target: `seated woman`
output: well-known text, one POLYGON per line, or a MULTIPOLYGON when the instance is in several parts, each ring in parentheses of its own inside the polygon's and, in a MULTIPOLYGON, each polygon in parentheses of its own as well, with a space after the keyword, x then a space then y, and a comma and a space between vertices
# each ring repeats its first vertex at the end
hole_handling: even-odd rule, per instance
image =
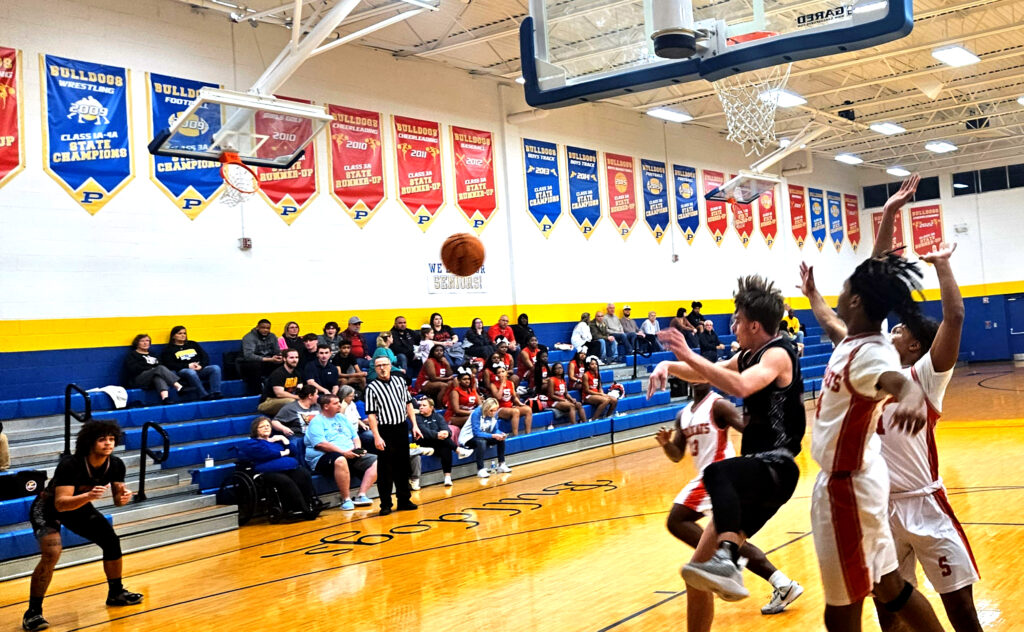
POLYGON ((479 373, 478 380, 478 390, 483 400, 491 396, 490 386, 498 382, 496 371, 497 365, 503 365, 500 354, 494 352, 487 358, 483 368, 479 373))
POLYGON ((471 346, 465 347, 465 354, 467 358, 481 358, 486 359, 494 352, 494 348, 484 327, 482 319, 478 318, 474 318, 471 327, 465 332, 465 340, 471 346))
POLYGON ((579 391, 582 398, 583 378, 586 368, 586 360, 587 356, 585 350, 578 350, 569 364, 568 371, 566 375, 567 388, 571 391, 579 391))
POLYGON ((443 346, 445 355, 448 360, 451 367, 456 367, 460 366, 464 358, 464 351, 458 337, 454 332, 451 327, 443 323, 443 319, 441 315, 435 312, 431 315, 429 324, 433 333, 433 339, 435 343, 443 346))
POLYGON ((278 339, 278 343, 279 347, 282 351, 288 349, 294 349, 302 353, 304 346, 303 338, 299 334, 300 328, 297 322, 293 321, 289 321, 285 326, 282 335, 278 339))
MULTIPOLYGON (((563 364, 555 363, 551 369, 551 376, 548 381, 546 392, 550 406, 555 410, 568 415, 571 424, 587 422, 586 414, 582 403, 571 396, 565 378, 563 364)), ((549 430, 554 428, 553 423, 548 426, 549 430)))
POLYGON ((174 403, 169 398, 169 390, 172 386, 177 391, 182 390, 182 385, 178 380, 178 376, 165 366, 161 365, 158 358, 150 354, 151 340, 149 334, 138 334, 132 341, 131 349, 124 361, 124 371, 131 387, 158 390, 162 404, 174 403))
POLYGON ((444 478, 444 486, 448 487, 453 485, 451 477, 452 465, 452 451, 456 452, 460 458, 467 458, 474 450, 459 446, 456 441, 458 435, 454 433, 444 418, 435 410, 433 400, 428 397, 422 397, 418 402, 417 424, 423 436, 417 441, 420 446, 432 448, 435 455, 440 459, 444 478))
POLYGON ((474 410, 479 404, 480 399, 477 390, 474 386, 474 378, 471 371, 466 367, 459 367, 458 372, 458 378, 453 388, 449 389, 447 397, 447 406, 444 417, 448 424, 457 428, 462 428, 474 410))
POLYGON ((499 462, 496 472, 505 473, 512 472, 505 462, 505 443, 506 435, 498 430, 498 418, 495 413, 499 410, 498 401, 493 398, 488 398, 483 403, 481 407, 474 410, 470 418, 470 423, 465 425, 459 440, 461 445, 473 450, 478 470, 478 478, 488 478, 490 474, 485 467, 484 462, 486 449, 490 446, 497 446, 497 454, 499 462))
POLYGON ((525 433, 530 434, 532 427, 532 409, 520 401, 516 392, 516 387, 508 377, 507 369, 502 365, 497 365, 493 370, 497 377, 497 383, 490 385, 492 397, 498 401, 499 405, 498 418, 510 420, 512 435, 517 436, 520 417, 525 417, 525 433))
POLYGON ((500 336, 495 339, 496 352, 499 356, 501 363, 505 365, 509 372, 509 378, 517 388, 520 383, 521 378, 513 372, 515 365, 513 357, 509 352, 509 342, 507 338, 500 336))
POLYGON ((582 401, 594 407, 594 413, 592 419, 599 419, 603 417, 609 417, 613 415, 617 406, 617 399, 603 392, 601 384, 599 363, 596 356, 589 356, 586 361, 587 369, 583 378, 583 384, 582 401))
POLYGON ((424 363, 416 382, 417 391, 433 398, 438 397, 454 379, 451 365, 445 357, 445 348, 441 345, 435 345, 431 350, 430 355, 424 363))
POLYGON ((543 349, 538 351, 534 361, 533 375, 531 388, 534 395, 546 395, 549 386, 550 368, 548 362, 548 351, 543 349))
MULTIPOLYGON (((407 363, 407 359, 404 355, 398 356, 391 351, 390 347, 392 340, 390 332, 381 332, 376 339, 376 348, 372 356, 373 359, 382 356, 388 357, 392 366, 392 374, 398 374, 405 378, 405 368, 407 363)), ((368 381, 376 380, 376 372, 371 361, 368 370, 368 381)))
POLYGON ((258 417, 251 424, 250 439, 238 446, 240 455, 253 463, 254 470, 258 473, 276 489, 284 507, 291 515, 313 520, 318 516, 323 507, 314 491, 310 473, 304 468, 300 468, 296 459, 291 456, 287 438, 281 435, 271 435, 271 421, 266 417, 258 417))
POLYGON ((359 438, 361 446, 365 446, 370 453, 377 453, 374 443, 372 432, 368 423, 360 414, 357 406, 355 403, 355 389, 347 384, 340 387, 338 395, 342 408, 340 414, 348 419, 359 438))
POLYGON ((683 334, 689 348, 698 348, 697 333, 696 327, 686 318, 687 309, 681 307, 677 309, 676 317, 670 320, 669 326, 678 330, 683 334))
POLYGON ((163 349, 160 356, 160 363, 175 373, 194 389, 199 399, 218 399, 222 397, 221 389, 222 379, 220 366, 209 363, 209 357, 199 343, 188 339, 186 327, 178 325, 172 328, 168 344, 163 349), (209 384, 209 392, 205 389, 202 382, 205 378, 209 384))
POLYGON ((517 367, 516 371, 520 379, 517 384, 523 384, 529 387, 533 385, 533 375, 534 365, 539 349, 537 338, 531 335, 526 341, 522 349, 519 354, 517 367))

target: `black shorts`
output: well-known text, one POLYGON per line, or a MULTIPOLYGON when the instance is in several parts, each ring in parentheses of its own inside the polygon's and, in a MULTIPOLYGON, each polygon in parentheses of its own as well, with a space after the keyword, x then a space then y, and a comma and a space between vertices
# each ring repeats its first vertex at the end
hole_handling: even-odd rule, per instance
MULTIPOLYGON (((377 460, 377 456, 372 454, 365 454, 352 459, 348 459, 347 463, 351 474, 362 478, 365 473, 377 460)), ((333 477, 334 463, 340 458, 346 458, 340 453, 333 452, 326 453, 317 461, 314 471, 322 476, 329 477, 333 477)))
POLYGON ((758 532, 766 523, 792 496, 799 478, 799 470, 793 459, 774 455, 752 455, 744 458, 750 459, 758 463, 763 474, 764 485, 759 486, 760 492, 755 500, 747 500, 742 503, 742 530, 749 537, 758 532))
POLYGON ((72 511, 58 513, 53 504, 53 500, 45 494, 40 494, 30 506, 29 517, 34 534, 37 540, 54 533, 59 534, 62 525, 69 530, 87 540, 100 546, 103 550, 103 559, 109 561, 120 559, 121 555, 119 540, 112 526, 103 515, 90 503, 72 511))

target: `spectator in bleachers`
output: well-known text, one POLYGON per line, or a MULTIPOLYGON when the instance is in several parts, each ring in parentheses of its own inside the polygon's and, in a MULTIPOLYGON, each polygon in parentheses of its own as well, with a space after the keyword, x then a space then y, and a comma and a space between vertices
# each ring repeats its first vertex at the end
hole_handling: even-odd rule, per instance
POLYGON ((657 335, 661 330, 660 324, 657 320, 657 316, 655 311, 650 311, 647 318, 641 325, 641 331, 644 335, 643 339, 646 346, 646 350, 650 352, 658 352, 662 351, 662 347, 658 339, 657 335))
POLYGON ((610 333, 605 322, 604 312, 596 311, 593 320, 590 321, 591 334, 594 342, 599 343, 601 355, 606 362, 614 362, 618 355, 618 345, 616 340, 610 333))
MULTIPOLYGON (((553 409, 569 416, 570 423, 574 424, 578 422, 583 423, 587 421, 586 414, 582 403, 571 396, 565 377, 564 367, 561 363, 556 362, 551 368, 551 374, 546 389, 546 393, 550 405, 553 409)), ((553 423, 547 429, 553 429, 553 423)))
POLYGON ((306 460, 311 469, 322 476, 333 477, 342 499, 341 509, 347 511, 352 510, 357 506, 368 506, 372 504, 366 494, 377 478, 377 455, 368 454, 361 446, 360 439, 347 418, 341 415, 341 403, 337 395, 321 395, 319 402, 321 412, 312 420, 305 436, 306 460), (353 500, 350 493, 351 471, 361 477, 358 497, 353 500))
POLYGON ((804 342, 805 333, 804 332, 801 324, 790 304, 784 302, 784 312, 783 321, 790 332, 794 335, 796 342, 802 346, 804 342))
POLYGON ((197 397, 204 400, 221 398, 221 366, 210 364, 208 355, 199 343, 188 339, 186 327, 178 325, 172 328, 168 344, 163 348, 160 358, 161 363, 177 374, 187 385, 195 389, 197 397), (203 385, 204 378, 209 384, 209 392, 203 385))
POLYGON ((479 395, 473 384, 474 380, 471 370, 467 367, 461 367, 458 371, 458 378, 454 385, 449 391, 446 401, 447 405, 444 418, 447 423, 457 428, 462 428, 474 409, 479 405, 479 395))
POLYGON ((273 433, 282 435, 289 441, 293 454, 300 463, 305 467, 304 446, 303 440, 307 428, 313 417, 321 411, 317 402, 320 394, 315 387, 309 384, 302 384, 296 392, 298 399, 286 403, 277 413, 271 421, 273 433))
POLYGON ((300 356, 300 367, 304 367, 308 363, 317 359, 317 349, 319 344, 319 336, 314 333, 307 333, 300 338, 302 345, 299 350, 300 356))
POLYGON ((179 392, 183 386, 178 380, 178 376, 166 366, 161 365, 158 358, 150 353, 151 339, 148 334, 138 334, 133 340, 131 348, 124 361, 124 370, 130 386, 158 391, 162 403, 173 403, 169 398, 169 391, 172 387, 179 392))
POLYGON ((342 338, 338 335, 340 328, 337 322, 333 321, 328 321, 323 328, 323 334, 318 337, 318 343, 327 344, 331 350, 332 358, 337 352, 342 338))
POLYGON ((701 355, 713 363, 718 361, 720 351, 725 349, 725 345, 720 340, 714 329, 712 320, 707 319, 702 322, 702 329, 698 335, 698 341, 701 355))
POLYGON ((251 424, 250 439, 238 446, 240 455, 251 462, 255 471, 277 491, 284 509, 292 515, 300 516, 307 520, 313 520, 319 515, 322 505, 316 497, 311 477, 307 469, 299 466, 295 454, 287 438, 281 435, 272 435, 272 423, 267 417, 257 417, 251 424))
POLYGON ((434 332, 428 323, 421 326, 419 341, 416 348, 415 355, 416 359, 421 365, 429 356, 434 344, 434 332))
POLYGON ((274 417, 285 404, 298 399, 297 391, 303 382, 301 372, 298 367, 299 355, 297 351, 289 349, 284 352, 284 364, 273 372, 267 379, 264 389, 262 400, 256 409, 265 415, 274 417))
MULTIPOLYGON (((383 356, 388 358, 393 367, 392 372, 401 375, 406 375, 404 356, 397 356, 391 351, 390 346, 392 341, 390 332, 381 332, 376 339, 376 347, 371 359, 383 356)), ((368 378, 370 380, 376 379, 376 373, 372 366, 371 361, 368 378)))
POLYGON ((483 369, 480 373, 478 383, 478 391, 484 399, 491 397, 490 385, 499 383, 496 371, 499 365, 505 366, 499 353, 496 350, 486 361, 483 369))
POLYGON ((356 393, 353 387, 345 385, 340 387, 339 396, 342 408, 341 413, 348 420, 359 437, 361 445, 371 453, 375 453, 376 449, 373 443, 373 436, 365 417, 360 412, 358 406, 355 402, 356 393))
POLYGON ((314 387, 319 394, 338 394, 339 385, 339 368, 331 362, 331 350, 329 345, 325 343, 318 343, 317 350, 317 358, 302 367, 301 373, 305 383, 314 387))
POLYGON ((515 350, 517 343, 513 330, 509 325, 509 317, 503 313, 499 318, 496 324, 492 325, 488 330, 488 336, 496 345, 498 337, 503 337, 507 340, 510 349, 515 350))
MULTIPOLYGON (((435 409, 433 400, 428 397, 422 397, 418 402, 417 425, 423 436, 418 441, 421 446, 432 448, 441 462, 444 479, 444 487, 452 486, 451 472, 452 468, 452 451, 456 452, 459 458, 466 458, 473 453, 472 449, 459 446, 456 441, 457 436, 452 429, 450 425, 435 409)), ((478 406, 474 405, 474 411, 478 406)))
POLYGON ((549 386, 550 370, 548 359, 548 351, 544 349, 540 349, 537 354, 534 363, 533 374, 531 384, 531 394, 537 396, 546 395, 549 386))
POLYGON ((481 318, 474 318, 470 328, 466 331, 464 339, 470 346, 465 348, 466 355, 470 358, 483 358, 486 360, 494 351, 494 347, 491 340, 484 328, 483 322, 481 318))
POLYGON ((702 327, 702 324, 706 318, 701 314, 702 304, 700 301, 693 301, 691 304, 691 311, 686 317, 688 321, 692 324, 699 334, 702 327))
POLYGON ((417 378, 415 387, 418 392, 433 398, 439 398, 443 390, 447 388, 450 382, 454 380, 454 376, 451 364, 446 360, 444 346, 435 343, 417 378))
POLYGON ((279 347, 282 351, 289 348, 301 351, 303 347, 303 340, 299 333, 300 328, 297 322, 293 321, 289 321, 285 326, 283 333, 278 339, 278 343, 279 347))
MULTIPOLYGON (((570 341, 574 349, 578 352, 582 351, 585 355, 590 350, 589 346, 593 339, 590 327, 590 314, 584 311, 581 315, 580 320, 574 328, 571 337, 570 341)), ((598 353, 600 345, 594 345, 598 348, 593 349, 593 353, 598 353)))
POLYGON ((779 335, 785 338, 792 343, 797 352, 798 357, 803 355, 804 346, 803 343, 798 341, 798 338, 789 327, 788 321, 784 319, 780 321, 779 335))
POLYGON ((515 362, 513 355, 509 352, 510 344, 503 336, 496 339, 496 351, 502 364, 508 369, 508 377, 517 388, 520 383, 520 377, 514 372, 515 362))
POLYGON ((526 313, 521 313, 517 318, 517 324, 510 327, 512 328, 513 338, 509 340, 515 340, 520 347, 526 344, 531 336, 535 336, 535 333, 533 329, 529 324, 529 319, 526 313))
POLYGON ((516 371, 519 378, 517 385, 521 384, 529 388, 533 383, 533 374, 536 357, 540 350, 536 336, 531 336, 525 339, 525 344, 520 351, 516 371))
POLYGON ((586 352, 582 350, 578 350, 570 362, 566 378, 567 386, 570 391, 579 391, 582 399, 583 378, 586 371, 586 360, 587 356, 586 352))
POLYGON ((260 393, 262 389, 262 379, 268 376, 284 362, 284 357, 275 337, 271 332, 271 321, 262 318, 255 327, 241 339, 241 351, 242 357, 239 363, 239 370, 248 387, 250 393, 260 393))
POLYGON ((443 319, 440 313, 435 312, 431 314, 430 321, 431 328, 433 332, 433 340, 435 345, 439 344, 443 346, 445 355, 452 367, 456 368, 461 365, 465 357, 463 348, 459 341, 459 339, 450 326, 444 324, 443 319))
POLYGON ((616 359, 621 361, 626 357, 632 355, 635 342, 635 333, 632 338, 626 336, 620 319, 615 314, 616 308, 614 303, 608 303, 606 307, 606 312, 603 320, 608 330, 608 333, 614 338, 617 348, 616 359))
POLYGON ((611 417, 615 412, 619 400, 603 392, 600 375, 600 369, 596 356, 589 356, 586 361, 587 369, 583 377, 583 402, 590 405, 594 408, 592 419, 599 419, 603 417, 611 417))
POLYGON ((10 466, 10 457, 8 437, 3 432, 3 424, 0 422, 0 472, 7 471, 10 466))
POLYGON ((685 339, 688 346, 695 349, 698 345, 696 337, 697 332, 696 328, 688 319, 686 315, 686 309, 681 307, 677 309, 676 317, 670 321, 669 326, 681 332, 685 339))
POLYGON ((357 362, 362 369, 368 371, 371 361, 371 355, 374 350, 367 344, 364 336, 360 333, 362 322, 358 316, 353 316, 349 319, 347 329, 341 333, 341 339, 350 341, 352 348, 352 355, 357 358, 357 362))
POLYGON ((635 322, 631 317, 631 306, 625 305, 622 309, 623 314, 620 322, 624 335, 634 349, 640 350, 645 344, 645 334, 639 330, 635 322))
POLYGON ((419 342, 419 338, 414 331, 408 329, 407 324, 407 319, 403 316, 397 316, 394 321, 394 324, 390 331, 392 336, 391 350, 397 356, 406 360, 400 365, 404 368, 407 375, 411 375, 418 372, 419 367, 416 363, 415 349, 419 342))
POLYGON ((338 353, 334 356, 333 363, 338 367, 339 375, 339 384, 352 386, 360 391, 365 390, 367 383, 367 372, 360 367, 355 356, 352 352, 351 343, 347 340, 341 340, 338 349, 338 353))
POLYGON ((498 429, 498 417, 494 413, 501 410, 498 401, 493 398, 487 398, 480 408, 475 409, 470 418, 470 423, 465 425, 459 439, 461 445, 473 450, 478 470, 478 478, 488 478, 490 474, 484 465, 486 448, 490 446, 496 446, 499 463, 497 472, 505 473, 512 472, 505 462, 505 440, 507 436, 498 429))
POLYGON ((520 418, 525 418, 525 433, 530 434, 532 427, 532 411, 530 406, 524 405, 516 393, 516 386, 509 378, 507 369, 502 365, 498 365, 494 371, 497 377, 497 383, 490 385, 491 394, 499 403, 498 418, 510 420, 512 435, 517 436, 520 418))

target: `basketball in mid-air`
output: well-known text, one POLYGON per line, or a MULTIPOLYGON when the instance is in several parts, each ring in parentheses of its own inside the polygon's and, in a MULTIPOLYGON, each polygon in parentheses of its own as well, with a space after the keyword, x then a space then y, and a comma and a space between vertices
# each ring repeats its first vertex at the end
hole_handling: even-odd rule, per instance
POLYGON ((485 255, 485 248, 481 241, 474 235, 467 233, 458 233, 450 236, 446 239, 441 249, 441 259, 446 268, 451 272, 460 276, 469 276, 478 271, 484 263, 485 255))

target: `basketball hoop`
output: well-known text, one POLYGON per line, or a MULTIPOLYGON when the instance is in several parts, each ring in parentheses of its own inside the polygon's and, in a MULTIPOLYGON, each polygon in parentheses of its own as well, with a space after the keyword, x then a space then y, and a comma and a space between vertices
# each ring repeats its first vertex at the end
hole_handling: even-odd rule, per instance
POLYGON ((728 131, 727 139, 742 146, 747 156, 754 154, 761 155, 775 140, 775 117, 781 92, 787 84, 791 68, 791 63, 784 66, 775 66, 722 79, 712 84, 725 112, 728 131))
POLYGON ((221 199, 224 204, 231 207, 236 206, 244 202, 259 189, 259 181, 257 175, 253 169, 241 161, 239 154, 234 152, 225 151, 220 155, 221 167, 220 172, 224 182, 228 185, 225 189, 221 199))

